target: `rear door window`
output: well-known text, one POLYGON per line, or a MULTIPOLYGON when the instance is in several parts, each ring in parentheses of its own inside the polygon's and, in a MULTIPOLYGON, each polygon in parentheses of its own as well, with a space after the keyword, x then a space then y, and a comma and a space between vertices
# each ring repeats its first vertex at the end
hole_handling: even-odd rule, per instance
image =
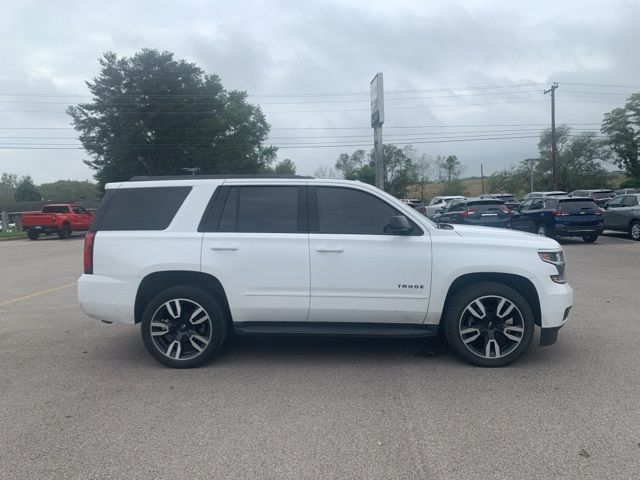
POLYGON ((97 211, 91 226, 90 230, 124 231, 129 230, 163 230, 167 228, 182 204, 191 190, 190 186, 174 187, 122 188, 115 190, 108 190, 97 211))
POLYGON ((306 188, 298 186, 236 186, 228 187, 228 193, 225 198, 213 199, 225 203, 218 219, 209 219, 205 224, 204 231, 263 233, 297 233, 306 230, 306 200, 306 188))

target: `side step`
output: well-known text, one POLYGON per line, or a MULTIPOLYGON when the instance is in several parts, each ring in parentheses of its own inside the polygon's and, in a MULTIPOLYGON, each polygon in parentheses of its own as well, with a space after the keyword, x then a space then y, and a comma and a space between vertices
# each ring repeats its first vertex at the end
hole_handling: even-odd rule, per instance
POLYGON ((370 337, 431 337, 438 334, 438 325, 408 324, 349 323, 331 322, 324 323, 308 322, 242 322, 233 324, 234 332, 240 335, 260 335, 341 336, 370 337))

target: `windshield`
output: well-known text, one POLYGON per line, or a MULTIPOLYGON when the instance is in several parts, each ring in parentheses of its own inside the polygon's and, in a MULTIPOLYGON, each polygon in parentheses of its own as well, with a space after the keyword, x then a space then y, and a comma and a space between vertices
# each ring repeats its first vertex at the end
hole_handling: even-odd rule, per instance
POLYGON ((560 209, 565 210, 573 210, 594 209, 600 208, 595 204, 595 202, 582 199, 578 199, 574 200, 569 199, 567 200, 560 200, 559 205, 560 209))

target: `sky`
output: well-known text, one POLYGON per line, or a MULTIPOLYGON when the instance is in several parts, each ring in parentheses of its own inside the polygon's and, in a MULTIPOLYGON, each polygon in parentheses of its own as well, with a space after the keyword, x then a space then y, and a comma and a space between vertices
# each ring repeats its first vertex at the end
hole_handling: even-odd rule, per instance
POLYGON ((623 104, 629 94, 640 89, 640 28, 640 1, 499 1, 477 0, 455 1, 330 1, 217 1, 195 0, 167 1, 13 1, 0 4, 0 170, 32 176, 37 183, 66 179, 91 179, 93 172, 81 162, 88 154, 80 149, 59 149, 80 144, 65 112, 65 104, 88 100, 85 82, 99 73, 98 58, 107 50, 126 57, 145 47, 171 51, 220 77, 226 89, 247 90, 251 102, 261 105, 272 128, 269 144, 280 146, 278 159, 291 158, 301 174, 312 174, 320 166, 332 167, 340 153, 373 146, 373 132, 370 126, 369 82, 377 72, 383 72, 385 88, 384 143, 413 144, 419 151, 432 155, 458 155, 468 176, 479 175, 482 163, 486 175, 537 155, 537 134, 550 123, 550 98, 542 92, 557 81, 556 123, 571 125, 575 132, 598 130, 604 113, 623 104))

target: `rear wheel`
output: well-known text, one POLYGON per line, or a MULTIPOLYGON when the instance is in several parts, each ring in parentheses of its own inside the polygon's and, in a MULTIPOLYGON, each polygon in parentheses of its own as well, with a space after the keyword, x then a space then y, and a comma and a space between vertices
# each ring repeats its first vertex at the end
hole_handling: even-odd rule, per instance
POLYGON ((527 302, 518 292, 503 284, 492 282, 479 282, 466 287, 454 295, 449 304, 444 320, 444 331, 448 344, 458 356, 475 365, 486 367, 498 367, 506 365, 518 359, 528 348, 532 340, 535 326, 532 310, 527 302))
POLYGON ((219 352, 227 335, 227 320, 225 310, 220 301, 203 290, 187 285, 171 287, 156 295, 147 305, 143 315, 141 332, 145 346, 151 355, 162 364, 174 368, 191 368, 201 366, 219 352))
POLYGON ((69 224, 64 223, 62 227, 58 233, 59 238, 62 239, 68 239, 71 235, 71 229, 69 225, 69 224))
POLYGON ((593 234, 591 235, 583 236, 583 241, 586 243, 593 243, 597 240, 598 236, 597 234, 593 234))
POLYGON ((39 237, 39 233, 33 230, 28 230, 27 233, 29 239, 32 240, 37 240, 39 237))
POLYGON ((636 220, 631 223, 629 232, 632 239, 636 241, 640 241, 640 222, 636 220))

